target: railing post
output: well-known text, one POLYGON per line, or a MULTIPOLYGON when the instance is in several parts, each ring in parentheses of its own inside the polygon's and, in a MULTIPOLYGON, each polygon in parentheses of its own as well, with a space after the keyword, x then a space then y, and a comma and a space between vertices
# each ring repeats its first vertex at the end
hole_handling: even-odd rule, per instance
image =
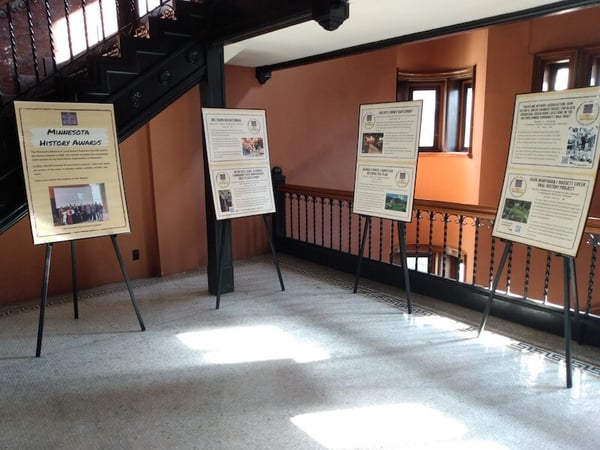
POLYGON ((277 166, 272 168, 272 179, 276 212, 273 216, 273 229, 274 239, 280 236, 285 236, 286 232, 286 214, 285 193, 276 190, 277 186, 285 183, 286 178, 281 168, 277 166))

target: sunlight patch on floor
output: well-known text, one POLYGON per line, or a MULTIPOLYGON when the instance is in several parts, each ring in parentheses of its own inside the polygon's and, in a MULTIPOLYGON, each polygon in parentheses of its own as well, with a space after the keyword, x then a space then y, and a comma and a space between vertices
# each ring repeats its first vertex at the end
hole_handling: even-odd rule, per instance
POLYGON ((290 333, 284 331, 278 327, 270 325, 259 325, 257 326, 243 326, 190 332, 178 334, 177 338, 189 348, 202 351, 205 362, 216 364, 229 364, 272 360, 291 359, 299 363, 305 363, 329 359, 330 355, 316 344, 300 341, 290 333))
POLYGON ((492 442, 480 440, 464 440, 468 430, 464 424, 430 407, 415 403, 406 403, 337 410, 304 414, 293 417, 291 421, 320 444, 330 450, 341 449, 387 448, 422 448, 433 449, 437 448, 452 449, 505 450, 503 446, 492 442))

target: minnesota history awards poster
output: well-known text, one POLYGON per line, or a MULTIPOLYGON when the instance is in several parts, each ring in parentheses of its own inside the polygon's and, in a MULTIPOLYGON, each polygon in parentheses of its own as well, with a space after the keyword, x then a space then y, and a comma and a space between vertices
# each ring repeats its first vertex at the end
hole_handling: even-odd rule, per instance
POLYGON ((202 113, 212 191, 217 220, 276 212, 271 178, 265 110, 222 109, 218 108, 203 108, 202 113))
POLYGON ((34 102, 14 101, 34 245, 40 244, 130 232, 124 191, 113 107, 109 104, 34 102))
POLYGON ((569 256, 576 256, 583 233, 594 188, 598 166, 598 129, 600 122, 600 87, 521 95, 516 97, 510 146, 505 176, 493 232, 494 236, 569 256))
POLYGON ((353 206, 353 213, 407 222, 411 221, 414 195, 419 138, 421 122, 422 100, 405 102, 397 102, 361 105, 359 113, 359 130, 353 206))

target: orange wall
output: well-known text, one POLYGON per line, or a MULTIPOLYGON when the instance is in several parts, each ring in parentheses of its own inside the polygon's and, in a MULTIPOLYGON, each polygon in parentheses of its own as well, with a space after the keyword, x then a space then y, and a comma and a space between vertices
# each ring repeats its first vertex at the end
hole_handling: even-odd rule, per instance
POLYGON ((354 184, 355 156, 357 149, 358 106, 362 103, 395 101, 396 86, 395 49, 390 48, 352 57, 346 57, 301 67, 273 72, 272 77, 266 84, 260 85, 254 76, 254 69, 227 66, 228 106, 262 108, 267 110, 268 134, 271 165, 282 167, 288 183, 328 188, 352 190, 354 184))
POLYGON ((486 181, 481 183, 478 204, 497 207, 508 154, 515 97, 517 93, 529 92, 531 88, 533 57, 528 51, 530 27, 529 21, 520 23, 498 26, 490 29, 488 37, 488 52, 490 56, 487 68, 487 80, 485 92, 484 127, 482 146, 481 179, 486 181))
MULTIPOLYGON (((147 192, 151 186, 149 174, 149 159, 147 153, 139 150, 147 147, 146 127, 130 137, 121 147, 122 168, 132 232, 117 238, 121 252, 128 263, 128 273, 131 279, 156 274, 156 250, 152 199, 148 197, 147 192), (137 261, 131 261, 131 252, 134 248, 139 249, 144 257, 137 261)), ((25 301, 39 296, 41 292, 45 250, 45 245, 34 246, 28 216, 0 236, 0 268, 0 285, 2 289, 0 296, 0 305, 25 301)), ((80 288, 121 281, 122 277, 110 237, 75 241, 77 256, 80 288)), ((49 289, 50 295, 70 291, 71 287, 70 243, 57 243, 53 245, 49 289)))
POLYGON ((200 93, 199 88, 193 88, 187 94, 164 111, 150 122, 149 131, 149 149, 151 156, 151 172, 150 177, 153 181, 152 189, 148 194, 153 196, 156 221, 156 231, 159 259, 160 275, 172 274, 198 268, 207 263, 203 155, 201 124, 200 93))
POLYGON ((476 204, 478 200, 479 176, 482 148, 484 95, 487 77, 487 40, 488 30, 484 29, 458 35, 400 46, 397 49, 397 66, 400 71, 409 72, 437 72, 454 70, 476 65, 473 132, 471 156, 461 153, 420 153, 418 161, 417 185, 415 194, 417 198, 462 203, 476 204))
MULTIPOLYGON (((193 89, 172 105, 158 117, 136 132, 120 145, 122 167, 131 232, 118 237, 119 247, 126 263, 128 275, 133 279, 195 269, 206 264, 202 159, 202 149, 199 132, 200 125, 198 91, 193 89), (140 260, 132 261, 132 249, 140 250, 140 260)), ((0 236, 0 306, 38 299, 41 292, 44 262, 45 246, 33 246, 28 216, 0 236)), ((76 241, 80 289, 104 284, 124 281, 109 237, 76 241)), ((50 295, 71 292, 70 243, 56 243, 53 247, 49 287, 50 295)))
MULTIPOLYGON (((417 71, 452 69, 477 64, 473 156, 429 154, 419 155, 416 197, 496 206, 507 156, 515 93, 530 91, 533 53, 547 49, 600 43, 600 8, 591 8, 584 11, 500 26, 439 39, 384 49, 276 72, 264 86, 254 78, 254 69, 226 66, 227 106, 234 108, 265 108, 267 113, 271 165, 282 167, 288 183, 344 190, 353 189, 357 139, 358 109, 360 104, 395 101, 396 70, 417 71)), ((196 87, 120 145, 122 165, 132 232, 118 238, 131 279, 197 269, 207 263, 204 203, 204 186, 199 91, 196 87), (140 261, 132 261, 132 249, 140 249, 140 261)), ((28 218, 0 235, 0 306, 39 298, 44 260, 44 246, 33 246, 28 218)), ((122 280, 109 238, 77 241, 81 289, 122 280)), ((269 251, 262 219, 255 217, 232 221, 234 260, 269 251)), ((69 244, 61 243, 54 246, 50 286, 51 295, 70 291, 69 244)), ((592 214, 600 215, 600 201, 593 200, 592 214)))

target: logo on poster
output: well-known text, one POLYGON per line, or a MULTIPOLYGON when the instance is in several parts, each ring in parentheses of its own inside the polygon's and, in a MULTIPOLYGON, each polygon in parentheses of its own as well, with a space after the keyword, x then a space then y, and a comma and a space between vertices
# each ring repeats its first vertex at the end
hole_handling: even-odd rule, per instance
POLYGON ((400 187, 405 187, 409 182, 410 181, 410 177, 408 173, 404 170, 399 170, 396 174, 395 180, 397 185, 400 187))
POLYGON ((526 191, 527 187, 526 182, 524 178, 520 176, 513 178, 510 184, 510 191, 513 196, 518 197, 522 196, 526 191))
POLYGON ((61 112, 61 122, 63 126, 74 126, 78 125, 77 114, 76 112, 61 112))
POLYGON ((581 103, 577 109, 576 118, 578 122, 583 125, 588 125, 594 122, 598 117, 600 110, 597 101, 588 101, 581 103))
POLYGON ((260 122, 258 120, 254 119, 250 119, 248 122, 248 129, 250 133, 255 134, 259 133, 261 128, 260 126, 260 122))
POLYGON ((230 183, 230 179, 228 174, 225 172, 221 172, 216 174, 216 182, 218 186, 222 188, 224 187, 228 187, 230 183))
POLYGON ((367 129, 370 129, 374 127, 375 123, 375 119, 373 114, 371 113, 367 113, 363 118, 363 127, 367 129))

